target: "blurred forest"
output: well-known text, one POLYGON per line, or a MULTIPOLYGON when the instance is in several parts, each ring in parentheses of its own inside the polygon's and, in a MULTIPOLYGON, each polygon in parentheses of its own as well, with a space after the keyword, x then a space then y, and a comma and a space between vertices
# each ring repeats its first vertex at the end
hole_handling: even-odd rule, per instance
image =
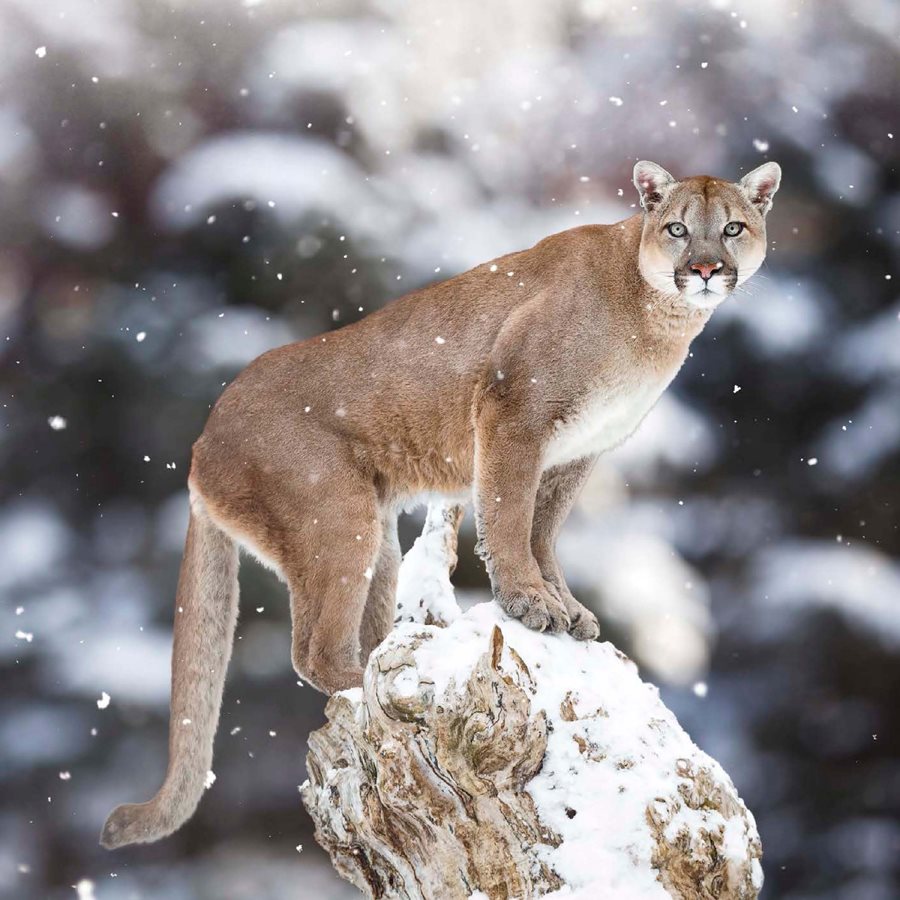
MULTIPOLYGON (((323 697, 298 684, 290 665, 288 608, 283 587, 250 560, 242 568, 241 620, 216 747, 216 779, 190 824, 162 843, 108 854, 96 844, 103 817, 118 802, 148 799, 164 776, 172 605, 186 522, 189 451, 223 385, 262 350, 348 323, 407 291, 577 224, 614 221, 636 213, 630 170, 636 158, 653 158, 679 176, 704 172, 734 179, 769 158, 782 163, 784 179, 769 220, 771 248, 765 269, 716 313, 675 383, 635 436, 600 464, 560 540, 560 554, 572 588, 600 614, 605 636, 635 657, 696 741, 727 769, 760 825, 768 899, 889 900, 900 896, 900 252, 900 5, 886 0, 591 0, 460 2, 217 0, 0 0, 0 679, 0 896, 17 897, 178 898, 355 897, 316 848, 299 797, 307 733, 323 722, 323 697)), ((455 582, 469 601, 488 598, 468 519, 455 582)), ((421 518, 404 521, 406 547, 421 518)))

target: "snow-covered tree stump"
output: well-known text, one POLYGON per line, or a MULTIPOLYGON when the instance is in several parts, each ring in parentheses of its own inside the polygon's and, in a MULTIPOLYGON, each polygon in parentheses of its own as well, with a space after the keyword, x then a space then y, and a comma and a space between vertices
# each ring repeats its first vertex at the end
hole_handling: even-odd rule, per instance
POLYGON ((370 657, 363 688, 334 695, 327 705, 328 724, 310 736, 309 779, 301 793, 315 824, 317 840, 329 853, 338 872, 372 898, 527 898, 547 895, 635 899, 756 898, 761 887, 760 844, 754 821, 723 769, 694 745, 652 687, 640 681, 634 664, 608 643, 578 643, 569 637, 531 632, 491 603, 479 604, 444 628, 418 623, 402 623, 370 657))

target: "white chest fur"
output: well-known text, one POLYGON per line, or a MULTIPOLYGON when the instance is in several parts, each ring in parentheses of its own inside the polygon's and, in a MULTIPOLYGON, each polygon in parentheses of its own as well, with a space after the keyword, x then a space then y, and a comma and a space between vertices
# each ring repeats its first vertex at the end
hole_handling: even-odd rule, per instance
POLYGON ((544 469, 566 463, 585 456, 602 452, 619 444, 632 434, 656 402, 668 384, 669 379, 659 378, 639 382, 614 392, 598 390, 588 397, 581 409, 573 416, 558 425, 544 455, 544 469))

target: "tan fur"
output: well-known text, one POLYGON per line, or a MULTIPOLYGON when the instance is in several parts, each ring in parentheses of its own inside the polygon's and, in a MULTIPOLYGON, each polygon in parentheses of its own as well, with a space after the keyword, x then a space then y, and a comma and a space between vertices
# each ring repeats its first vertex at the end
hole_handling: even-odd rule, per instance
POLYGON ((106 846, 153 840, 172 831, 194 811, 208 767, 236 611, 236 542, 277 570, 289 587, 293 627, 292 662, 300 675, 327 693, 361 684, 363 662, 392 627, 399 552, 395 529, 398 510, 429 494, 474 498, 479 544, 499 604, 531 628, 565 631, 587 641, 599 635, 595 617, 571 595, 554 554, 555 538, 598 453, 627 438, 677 372, 716 303, 760 265, 765 253, 765 217, 780 174, 774 163, 763 166, 737 185, 701 176, 680 182, 653 163, 638 163, 634 174, 645 212, 614 225, 578 227, 395 301, 367 318, 327 335, 270 351, 249 365, 223 393, 194 449, 189 483, 194 501, 176 614, 169 772, 161 791, 149 804, 120 806, 110 816, 101 839, 106 846), (692 263, 724 262, 701 296, 692 263), (691 235, 676 241, 664 230, 672 220, 684 222, 691 235), (722 226, 734 220, 746 223, 743 235, 723 239, 722 226))
POLYGON ((193 502, 184 557, 177 589, 172 667, 172 691, 170 715, 169 766, 163 787, 151 801, 141 804, 127 804, 116 808, 105 823, 100 842, 107 848, 159 839, 177 829, 195 810, 212 763, 212 739, 217 727, 226 670, 230 658, 238 610, 238 554, 234 543, 219 530, 206 514, 201 502, 193 502))

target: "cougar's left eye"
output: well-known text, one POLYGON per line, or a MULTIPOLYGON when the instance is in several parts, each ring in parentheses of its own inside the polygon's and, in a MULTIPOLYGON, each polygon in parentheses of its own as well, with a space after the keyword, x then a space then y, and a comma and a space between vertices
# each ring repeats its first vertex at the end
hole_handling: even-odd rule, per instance
POLYGON ((724 228, 724 235, 732 237, 739 235, 744 229, 744 223, 734 221, 726 224, 724 228))
POLYGON ((670 235, 677 238, 684 237, 687 232, 686 226, 680 222, 673 222, 666 227, 670 235))

